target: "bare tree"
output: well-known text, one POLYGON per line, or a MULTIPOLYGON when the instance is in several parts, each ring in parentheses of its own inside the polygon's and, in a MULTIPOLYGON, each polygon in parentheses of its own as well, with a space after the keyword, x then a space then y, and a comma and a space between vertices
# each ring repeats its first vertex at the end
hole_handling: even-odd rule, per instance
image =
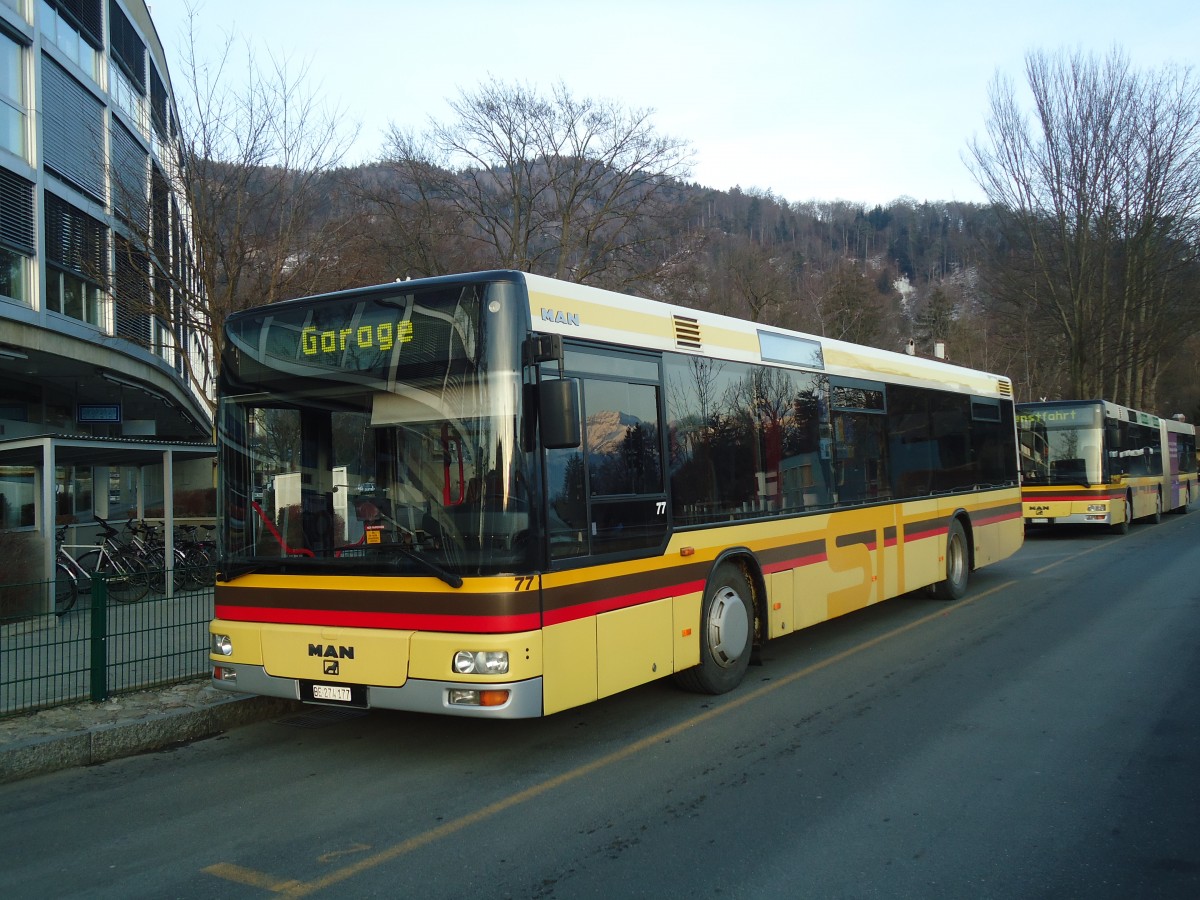
MULTIPOLYGON (((660 220, 679 208, 670 192, 689 172, 690 151, 685 143, 656 133, 647 110, 625 110, 611 102, 575 98, 560 82, 546 98, 527 86, 490 82, 472 92, 464 90, 450 105, 456 118, 446 123, 431 122, 427 134, 419 135, 393 127, 388 140, 387 160, 408 186, 407 203, 430 210, 441 205, 453 211, 465 239, 480 246, 495 265, 542 273, 573 281, 625 286, 645 280, 660 264, 659 243, 666 239, 660 220)), ((445 221, 428 211, 430 221, 445 221)))
POLYGON ((1026 57, 1026 75, 1036 114, 1032 126, 1027 120, 1010 81, 998 77, 991 88, 988 139, 971 143, 972 171, 1000 215, 1004 259, 993 260, 994 291, 1046 332, 1045 348, 1060 347, 1070 393, 1077 397, 1102 396, 1144 408, 1154 408, 1157 380, 1179 334, 1193 333, 1200 323, 1200 304, 1183 289, 1197 261, 1196 223, 1200 205, 1200 89, 1190 70, 1168 69, 1157 75, 1138 73, 1116 49, 1106 59, 1033 53, 1026 57))
POLYGON ((803 317, 805 321, 815 323, 811 330, 820 335, 872 346, 880 346, 886 330, 885 323, 889 315, 885 307, 885 299, 856 265, 848 261, 843 261, 829 271, 822 273, 810 273, 805 282, 804 292, 807 308, 803 317))
POLYGON ((152 170, 149 204, 128 177, 113 182, 130 195, 114 201, 134 214, 123 216, 113 290, 137 313, 164 323, 156 332, 182 362, 200 397, 214 381, 213 361, 221 357, 223 320, 233 311, 309 292, 337 260, 337 222, 321 214, 326 188, 325 176, 338 165, 355 136, 339 111, 322 107, 286 58, 271 57, 263 67, 249 46, 239 64, 231 36, 212 60, 203 60, 197 52, 196 8, 190 8, 175 101, 179 104, 178 138, 163 158, 170 171, 152 170), (189 341, 207 341, 208 352, 196 353, 189 341), (173 216, 167 211, 174 201, 178 206, 173 216))
POLYGON ((718 266, 717 275, 719 280, 726 282, 728 294, 728 314, 748 317, 751 321, 773 324, 781 324, 779 320, 783 310, 791 298, 790 291, 792 272, 790 262, 777 247, 773 252, 760 244, 738 236, 731 236, 723 241, 717 258, 718 266))

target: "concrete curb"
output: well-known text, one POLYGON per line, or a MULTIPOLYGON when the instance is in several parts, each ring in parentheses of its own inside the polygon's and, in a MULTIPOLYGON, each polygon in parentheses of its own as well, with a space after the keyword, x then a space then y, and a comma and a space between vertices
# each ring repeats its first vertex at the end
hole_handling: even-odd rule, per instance
POLYGON ((198 708, 186 708, 151 714, 137 720, 98 725, 76 733, 38 737, 0 748, 0 783, 6 783, 73 767, 96 764, 218 734, 230 729, 294 711, 303 706, 297 701, 255 696, 227 698, 198 708))

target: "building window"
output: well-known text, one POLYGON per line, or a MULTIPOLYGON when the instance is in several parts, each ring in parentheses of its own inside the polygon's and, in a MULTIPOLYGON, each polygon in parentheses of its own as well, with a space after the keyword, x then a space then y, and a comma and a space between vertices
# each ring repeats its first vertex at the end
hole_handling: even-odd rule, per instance
POLYGON ((46 169, 88 194, 100 203, 106 202, 104 146, 104 108, 98 99, 65 69, 44 55, 42 61, 42 154, 46 169))
POLYGON ((111 128, 112 202, 115 211, 122 220, 130 225, 134 233, 140 235, 145 234, 149 228, 147 190, 148 155, 130 131, 113 116, 111 128))
POLYGON ((55 312, 86 322, 99 328, 103 326, 103 294, 98 286, 74 274, 47 266, 47 308, 55 312))
POLYGON ((44 39, 53 44, 85 74, 99 85, 101 78, 100 66, 101 55, 97 51, 101 45, 102 24, 99 0, 59 0, 55 3, 42 0, 39 4, 39 26, 44 39))
POLYGON ((0 3, 12 9, 25 21, 29 22, 28 5, 28 0, 0 0, 0 3))
POLYGON ((86 322, 99 328, 104 326, 104 295, 102 285, 107 281, 108 271, 107 232, 104 225, 48 192, 45 199, 47 277, 46 302, 49 310, 86 322))
POLYGON ((0 296, 8 297, 29 305, 28 297, 29 269, 29 258, 0 246, 0 296))
POLYGON ((0 295, 15 299, 27 305, 31 305, 30 283, 34 250, 34 185, 13 173, 0 169, 0 295))
POLYGON ((111 82, 110 91, 117 106, 129 115, 143 134, 149 136, 150 115, 149 102, 147 98, 146 57, 145 44, 125 14, 114 0, 109 1, 110 51, 114 65, 110 71, 111 82))
POLYGON ((24 85, 24 58, 23 47, 0 32, 0 147, 22 158, 27 160, 27 120, 24 85))
POLYGON ((131 81, 121 69, 113 68, 111 76, 111 95, 116 106, 128 116, 142 134, 148 136, 149 117, 145 98, 138 92, 131 81))
POLYGON ((32 527, 35 523, 35 494, 36 484, 34 467, 29 466, 0 466, 0 530, 22 527, 32 527))
POLYGON ((167 144, 169 132, 168 125, 170 113, 168 96, 165 85, 156 68, 151 64, 150 69, 150 77, 151 117, 156 137, 162 144, 167 144))
POLYGON ((56 525, 71 524, 90 519, 93 509, 92 485, 93 475, 91 467, 60 466, 55 469, 56 525))

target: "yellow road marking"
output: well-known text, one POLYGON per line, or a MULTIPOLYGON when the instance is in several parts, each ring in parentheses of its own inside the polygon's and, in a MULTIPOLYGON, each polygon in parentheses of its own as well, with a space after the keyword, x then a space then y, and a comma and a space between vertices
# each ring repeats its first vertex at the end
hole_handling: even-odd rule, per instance
POLYGON ((1064 563, 1106 548, 1108 544, 1099 544, 1087 550, 1084 550, 1063 558, 1037 569, 1031 570, 1031 574, 1035 575, 1039 575, 1047 571, 1064 563))
POLYGON ((302 885, 295 879, 278 879, 271 875, 228 863, 220 863, 207 867, 201 871, 229 881, 275 892, 285 892, 302 885))
POLYGON ((949 614, 955 610, 980 601, 1019 583, 1012 580, 934 612, 755 689, 739 695, 725 703, 637 741, 607 755, 539 783, 521 791, 308 882, 293 881, 281 882, 268 875, 228 864, 218 864, 202 870, 216 876, 264 888, 292 897, 304 897, 447 837, 560 787, 658 745, 679 734, 770 694, 794 682, 949 614), (228 871, 241 876, 229 878, 228 871))
POLYGON ((317 858, 320 863, 328 863, 332 862, 339 857, 357 854, 372 849, 371 845, 356 843, 345 849, 341 850, 333 851, 323 854, 317 858))

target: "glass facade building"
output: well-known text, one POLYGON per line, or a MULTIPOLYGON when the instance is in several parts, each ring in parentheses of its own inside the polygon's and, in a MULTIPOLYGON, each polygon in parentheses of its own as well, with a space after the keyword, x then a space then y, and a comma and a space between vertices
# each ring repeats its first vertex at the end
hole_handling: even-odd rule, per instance
MULTIPOLYGON (((46 496, 38 468, 4 451, 6 444, 48 435, 111 441, 211 442, 211 382, 200 376, 210 352, 203 332, 190 330, 182 310, 195 285, 190 215, 180 187, 178 118, 166 58, 145 0, 0 0, 0 531, 45 526, 31 498, 46 496)), ((84 522, 130 492, 115 463, 100 470, 87 459, 55 467, 56 522, 84 522)))

